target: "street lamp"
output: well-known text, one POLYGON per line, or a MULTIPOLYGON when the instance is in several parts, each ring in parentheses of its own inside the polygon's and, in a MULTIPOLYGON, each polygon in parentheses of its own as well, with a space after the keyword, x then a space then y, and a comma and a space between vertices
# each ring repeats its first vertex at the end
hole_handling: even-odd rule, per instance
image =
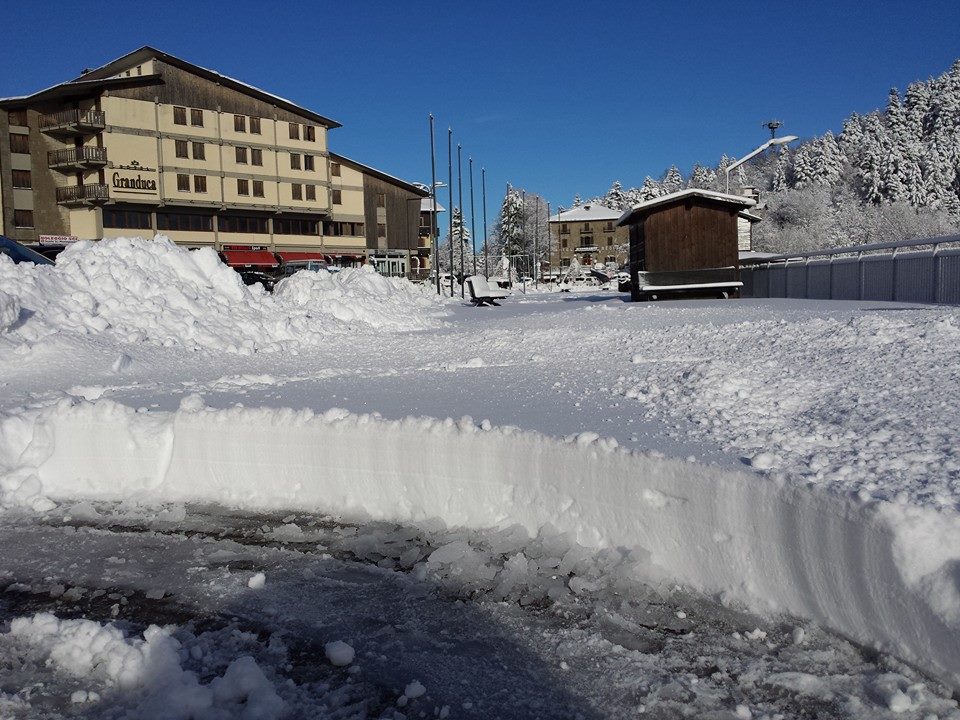
POLYGON ((756 149, 744 157, 729 165, 725 169, 725 192, 729 193, 729 177, 730 171, 738 167, 766 150, 770 147, 784 145, 799 139, 796 135, 789 135, 778 138, 772 138, 756 149))

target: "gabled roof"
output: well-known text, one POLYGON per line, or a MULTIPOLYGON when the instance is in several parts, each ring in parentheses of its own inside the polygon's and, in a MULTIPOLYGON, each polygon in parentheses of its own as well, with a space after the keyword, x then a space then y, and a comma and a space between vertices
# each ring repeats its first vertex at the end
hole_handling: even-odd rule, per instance
POLYGON ((576 222, 580 221, 584 222, 593 221, 616 220, 620 217, 620 212, 611 208, 594 203, 588 203, 559 213, 550 217, 549 222, 576 222))
POLYGON ((298 114, 328 128, 341 127, 339 123, 296 104, 291 101, 212 70, 194 64, 149 46, 144 46, 98 68, 85 72, 74 80, 56 85, 32 95, 9 99, 1 102, 19 102, 45 100, 63 94, 74 93, 79 90, 89 91, 103 87, 129 86, 162 82, 162 74, 125 77, 115 77, 121 72, 151 59, 155 59, 198 76, 298 114))
POLYGON ((88 96, 92 93, 110 89, 160 84, 162 80, 161 76, 156 74, 138 76, 124 77, 112 77, 100 79, 91 79, 84 77, 79 80, 62 83, 41 90, 29 95, 0 98, 0 107, 16 107, 58 99, 88 96))
POLYGON ((716 202, 729 204, 742 207, 751 207, 756 205, 756 201, 746 196, 734 195, 696 188, 691 188, 677 192, 651 199, 635 205, 620 216, 618 225, 628 225, 638 216, 655 207, 695 197, 703 198, 716 202))
POLYGON ((331 160, 350 166, 359 171, 409 191, 423 198, 429 197, 428 191, 413 184, 344 156, 336 153, 330 152, 329 156, 331 160))

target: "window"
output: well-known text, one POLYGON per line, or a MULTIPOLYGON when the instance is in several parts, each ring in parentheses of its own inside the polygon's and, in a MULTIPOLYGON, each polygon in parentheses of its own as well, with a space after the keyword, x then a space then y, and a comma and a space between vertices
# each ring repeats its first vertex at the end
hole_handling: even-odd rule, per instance
POLYGON ((331 191, 331 200, 332 204, 338 205, 342 204, 342 191, 335 189, 331 191))
POLYGON ((187 231, 200 232, 212 232, 213 228, 212 216, 195 213, 157 212, 157 230, 187 231))
POLYGON ((194 175, 194 191, 198 193, 205 193, 207 190, 206 176, 200 175, 194 175))
POLYGON ((253 196, 263 198, 264 196, 264 182, 260 180, 254 180, 252 184, 253 186, 253 196))
POLYGON ((341 167, 340 163, 332 162, 330 166, 331 170, 331 176, 336 177, 341 177, 341 167))
POLYGON ((187 141, 183 140, 175 140, 175 156, 178 158, 188 158, 188 145, 187 141))
POLYGON ((582 230, 585 231, 589 231, 590 229, 590 224, 589 222, 585 222, 584 221, 582 230))
POLYGON ((607 246, 609 247, 613 245, 613 239, 611 238, 607 238, 607 246))
POLYGON ((614 231, 613 222, 611 221, 607 221, 605 229, 609 232, 613 232, 614 231))
POLYGON ((316 186, 309 184, 305 186, 306 194, 306 200, 311 201, 316 201, 316 186))
POLYGON ((24 134, 14 133, 10 133, 9 137, 10 143, 10 151, 13 153, 22 153, 29 154, 29 136, 24 134))
POLYGON ((234 115, 234 128, 235 132, 246 132, 246 116, 240 115, 234 115))
POLYGON ((9 125, 18 126, 26 127, 28 124, 26 110, 19 110, 17 111, 10 111, 8 115, 9 125))
POLYGON ((190 192, 190 180, 189 175, 185 174, 177 174, 177 190, 183 192, 190 192))
POLYGON ((291 169, 300 170, 301 168, 301 157, 299 153, 290 153, 290 165, 291 169))
POLYGON ((18 228, 34 228, 33 210, 26 210, 14 209, 14 226, 18 228))
POLYGON ((203 119, 203 111, 200 109, 191 109, 191 114, 190 125, 198 127, 203 127, 204 124, 203 119))
POLYGON ((386 236, 387 227, 385 223, 377 223, 377 238, 385 238, 386 236))
POLYGON ((196 160, 205 160, 205 144, 201 142, 193 142, 192 144, 193 158, 196 160))
POLYGON ((304 154, 304 170, 310 171, 314 171, 315 167, 315 159, 313 155, 304 154))
POLYGON ((241 164, 247 164, 247 148, 238 146, 235 149, 236 163, 241 164))
POLYGON ((102 216, 104 227, 111 228, 144 229, 151 229, 151 214, 149 211, 127 210, 121 210, 108 208, 104 208, 102 216))
POLYGON ((263 217, 247 216, 237 216, 221 215, 218 219, 218 228, 219 232, 238 233, 261 234, 268 234, 268 229, 267 218, 263 217))
POLYGON ((254 134, 261 134, 261 119, 258 117, 250 117, 250 132, 254 134))
POLYGON ((246 179, 237 179, 237 189, 238 195, 245 196, 249 195, 249 181, 246 179))
POLYGON ((292 123, 288 123, 289 129, 289 139, 300 139, 299 127, 300 128, 299 124, 290 122, 292 123))
POLYGON ((12 171, 12 184, 13 188, 27 189, 32 188, 31 170, 16 170, 16 169, 12 171))
POLYGON ((295 200, 302 200, 303 198, 302 190, 303 188, 302 184, 295 183, 291 185, 292 191, 292 198, 295 200))
POLYGON ((274 218, 274 233, 280 235, 319 235, 319 221, 311 219, 289 218, 274 218))
POLYGON ((343 222, 325 221, 323 224, 323 234, 329 236, 346 236, 359 237, 364 235, 364 223, 359 223, 343 222))
POLYGON ((252 148, 251 151, 251 164, 255 166, 263 166, 263 154, 262 149, 252 148))
POLYGON ((385 208, 386 200, 385 193, 377 193, 376 200, 376 206, 379 208, 385 208))
POLYGON ((560 227, 560 233, 563 234, 569 233, 569 229, 567 223, 562 223, 560 227))
POLYGON ((562 248, 567 249, 568 245, 568 241, 565 237, 563 240, 562 238, 562 248))
POLYGON ((174 124, 179 125, 187 125, 186 112, 186 107, 176 107, 176 105, 173 109, 173 118, 174 124))
POLYGON ((311 142, 315 141, 315 126, 304 126, 304 139, 311 142))

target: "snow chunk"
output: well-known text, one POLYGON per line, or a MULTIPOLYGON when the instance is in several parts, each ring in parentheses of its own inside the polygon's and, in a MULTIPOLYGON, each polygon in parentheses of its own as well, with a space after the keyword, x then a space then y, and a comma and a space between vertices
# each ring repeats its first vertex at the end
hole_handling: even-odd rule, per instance
POLYGON ((249 578, 247 584, 249 588, 254 589, 261 589, 265 586, 266 580, 266 575, 262 572, 258 572, 249 578))
POLYGON ((414 680, 405 687, 404 694, 405 698, 414 699, 423 696, 426 692, 426 687, 417 680, 414 680))
POLYGON ((354 661, 355 655, 355 649, 344 641, 337 640, 337 641, 330 642, 325 645, 325 654, 330 663, 339 667, 350 665, 354 661))

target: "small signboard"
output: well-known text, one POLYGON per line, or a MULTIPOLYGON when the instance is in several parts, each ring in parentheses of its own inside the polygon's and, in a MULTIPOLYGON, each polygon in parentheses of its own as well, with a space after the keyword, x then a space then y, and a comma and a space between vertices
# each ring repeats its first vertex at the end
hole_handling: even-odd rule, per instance
POLYGON ((42 245, 49 245, 68 244, 77 242, 80 239, 76 236, 56 235, 39 235, 38 242, 42 245))

